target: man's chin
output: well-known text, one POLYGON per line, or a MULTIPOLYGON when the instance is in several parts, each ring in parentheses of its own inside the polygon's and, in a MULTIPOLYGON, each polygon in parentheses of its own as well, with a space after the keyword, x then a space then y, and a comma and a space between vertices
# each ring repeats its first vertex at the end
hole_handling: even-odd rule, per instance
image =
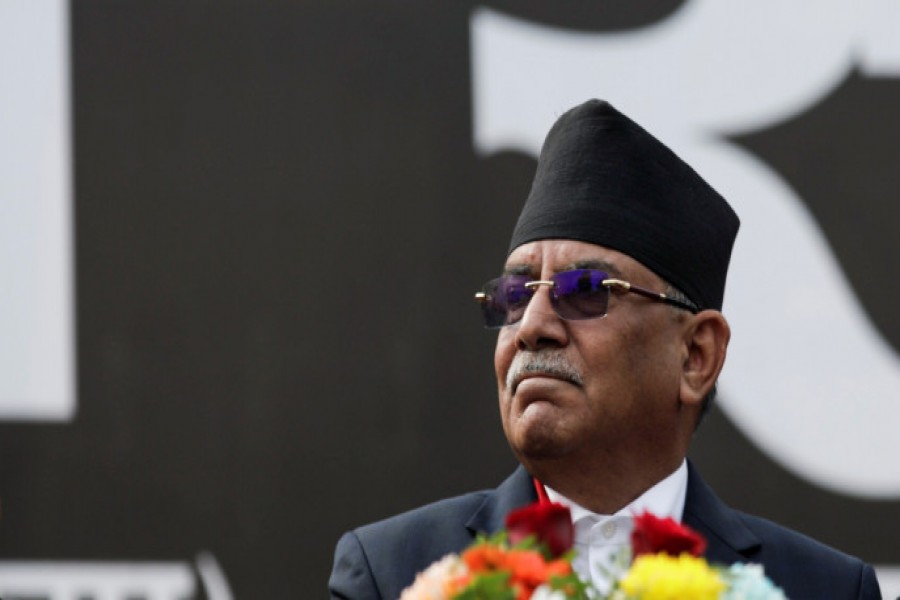
POLYGON ((566 440, 559 439, 557 432, 549 431, 539 427, 529 427, 517 433, 510 441, 510 445, 520 461, 524 464, 553 460, 557 460, 565 456, 568 450, 566 440))
POLYGON ((540 396, 536 394, 516 394, 510 401, 508 407, 507 420, 504 424, 505 432, 510 446, 522 462, 558 459, 566 455, 571 445, 571 416, 561 400, 552 396, 540 396))

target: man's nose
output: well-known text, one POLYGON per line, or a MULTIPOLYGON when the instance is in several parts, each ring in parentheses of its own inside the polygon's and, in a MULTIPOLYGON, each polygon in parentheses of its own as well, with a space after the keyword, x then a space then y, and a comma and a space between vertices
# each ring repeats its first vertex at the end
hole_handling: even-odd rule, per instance
POLYGON ((538 350, 544 348, 564 346, 568 341, 568 331, 565 323, 562 318, 558 316, 552 305, 549 286, 540 285, 530 300, 518 325, 516 336, 517 347, 521 350, 538 350))

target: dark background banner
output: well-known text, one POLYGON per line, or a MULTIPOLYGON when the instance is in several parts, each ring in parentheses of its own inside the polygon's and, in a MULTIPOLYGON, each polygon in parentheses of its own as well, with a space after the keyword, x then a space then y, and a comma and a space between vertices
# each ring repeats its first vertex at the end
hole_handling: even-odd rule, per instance
MULTIPOLYGON (((470 26, 474 2, 119 2, 79 0, 70 5, 74 199, 77 413, 64 423, 0 422, 0 561, 193 561, 203 551, 214 555, 236 599, 323 596, 335 541, 344 530, 441 497, 498 484, 515 465, 499 427, 492 366, 494 335, 481 329, 472 293, 498 270, 535 165, 533 156, 515 150, 483 156, 474 150, 470 26)), ((817 106, 778 126, 733 138, 801 192, 868 315, 895 353, 900 346, 896 272, 900 138, 900 80, 853 72, 817 106)), ((760 450, 717 409, 698 433, 691 456, 721 495, 735 506, 782 522, 879 565, 900 564, 900 500, 846 495, 809 483, 760 450)), ((524 19, 579 32, 614 32, 650 28, 684 7, 677 3, 614 3, 487 2, 487 6, 524 19)), ((778 303, 780 290, 760 288, 760 302, 778 303)))

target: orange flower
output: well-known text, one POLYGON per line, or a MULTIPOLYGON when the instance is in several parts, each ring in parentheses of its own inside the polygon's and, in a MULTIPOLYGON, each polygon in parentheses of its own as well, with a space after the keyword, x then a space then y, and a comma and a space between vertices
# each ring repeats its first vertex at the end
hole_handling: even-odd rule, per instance
POLYGON ((516 591, 516 600, 530 600, 534 590, 531 588, 526 587, 519 584, 513 584, 513 587, 516 591))
POLYGON ((505 552, 501 547, 488 543, 484 543, 473 546, 464 551, 461 557, 472 572, 481 572, 495 570, 502 568, 505 564, 505 552))
POLYGON ((548 566, 541 555, 538 551, 528 550, 512 550, 507 553, 506 560, 506 565, 511 572, 513 580, 520 582, 527 586, 534 588, 546 582, 548 578, 548 566))
POLYGON ((549 582, 551 577, 571 575, 572 571, 569 562, 564 559, 557 559, 548 562, 539 550, 507 549, 494 543, 486 542, 470 547, 461 554, 462 562, 468 567, 469 573, 453 582, 448 590, 458 592, 470 585, 480 574, 490 572, 507 572, 509 576, 508 584, 515 593, 516 600, 528 600, 536 588, 549 582))
POLYGON ((547 566, 548 575, 548 579, 557 576, 566 576, 572 574, 571 564, 566 560, 560 559, 549 562, 547 566))

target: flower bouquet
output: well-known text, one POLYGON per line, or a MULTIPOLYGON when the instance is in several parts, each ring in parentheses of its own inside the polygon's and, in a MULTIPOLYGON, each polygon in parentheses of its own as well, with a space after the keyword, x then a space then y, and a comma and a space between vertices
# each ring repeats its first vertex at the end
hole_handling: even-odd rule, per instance
POLYGON ((572 570, 574 532, 568 507, 557 504, 542 502, 509 513, 506 520, 506 529, 489 537, 479 536, 475 543, 459 555, 448 555, 418 575, 414 583, 402 593, 401 600, 470 600, 587 599, 588 588, 572 570))
POLYGON ((414 583, 402 593, 400 600, 676 600, 785 600, 784 593, 768 579, 759 565, 736 564, 729 567, 711 565, 701 556, 707 544, 701 535, 671 519, 660 519, 649 513, 636 516, 630 547, 621 561, 631 566, 621 575, 615 578, 610 592, 605 596, 578 577, 572 569, 574 531, 568 507, 559 504, 540 502, 510 513, 506 520, 506 529, 489 537, 481 536, 461 554, 448 555, 419 574, 414 583))

